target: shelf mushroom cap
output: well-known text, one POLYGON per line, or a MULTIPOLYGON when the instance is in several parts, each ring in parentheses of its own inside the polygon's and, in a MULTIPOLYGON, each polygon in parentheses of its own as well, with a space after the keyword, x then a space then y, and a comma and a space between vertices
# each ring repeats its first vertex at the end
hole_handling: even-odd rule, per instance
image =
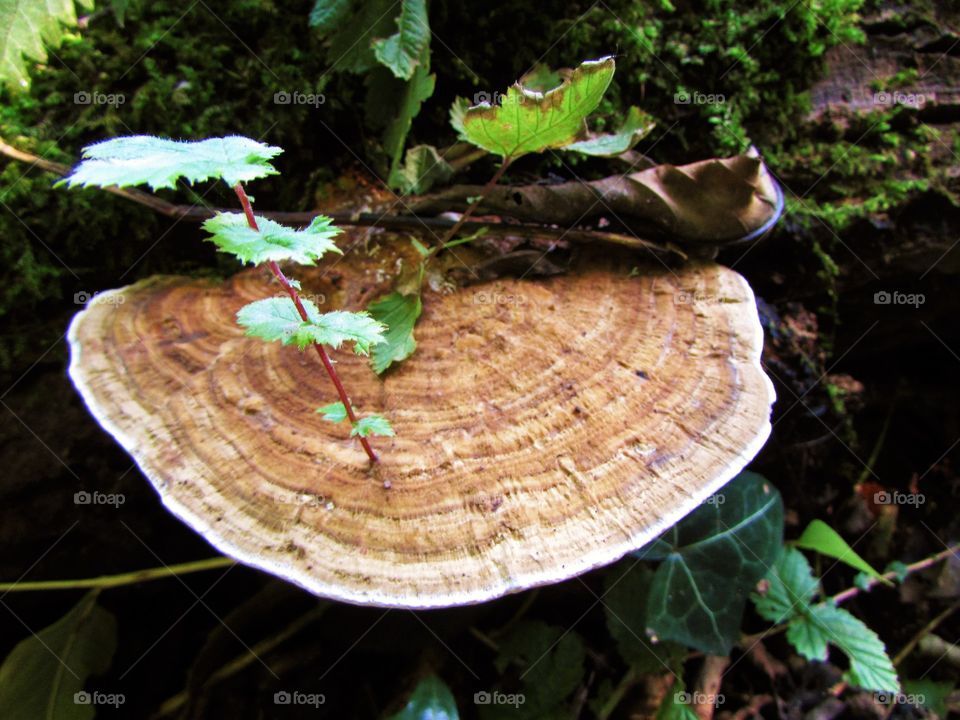
MULTIPOLYGON (((241 305, 279 292, 263 271, 246 270, 226 282, 158 276, 97 296, 70 324, 71 378, 97 421, 131 454, 170 510, 226 554, 302 586, 315 594, 356 604, 412 608, 443 607, 474 603, 575 576, 638 549, 687 514, 735 476, 759 451, 769 434, 773 386, 759 365, 763 338, 752 291, 742 276, 717 264, 691 264, 675 270, 648 268, 635 275, 609 254, 585 259, 572 273, 535 281, 503 279, 425 298, 415 355, 379 379, 362 357, 336 352, 339 373, 360 413, 381 412, 390 419, 398 435, 374 440, 382 461, 373 467, 346 427, 325 422, 314 409, 337 399, 314 356, 245 336, 233 319, 241 305)), ((299 269, 305 294, 316 296, 323 310, 357 306, 372 287, 371 271, 344 261, 335 269, 299 269)))

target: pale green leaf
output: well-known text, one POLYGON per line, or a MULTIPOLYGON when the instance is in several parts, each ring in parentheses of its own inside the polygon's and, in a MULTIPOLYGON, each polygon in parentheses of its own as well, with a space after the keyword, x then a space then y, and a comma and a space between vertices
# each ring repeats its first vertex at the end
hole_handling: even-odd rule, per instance
POLYGON ((316 412, 322 414, 323 419, 331 422, 338 423, 347 420, 348 414, 345 406, 343 402, 336 402, 317 408, 316 412))
POLYGON ((469 101, 465 98, 457 96, 450 108, 449 115, 450 124, 456 132, 459 139, 465 142, 469 142, 464 125, 466 114, 470 107, 469 101))
POLYGON ((375 40, 373 46, 375 56, 380 63, 388 68, 399 79, 410 80, 430 42, 431 32, 429 25, 426 0, 402 0, 400 14, 397 20, 398 32, 386 38, 375 40))
POLYGON ((405 194, 421 194, 426 192, 436 184, 448 181, 453 175, 453 168, 440 155, 435 147, 428 145, 419 145, 407 150, 404 157, 404 162, 390 178, 390 185, 405 194))
POLYGON ((452 693, 442 680, 432 675, 422 679, 418 684, 405 707, 399 712, 391 716, 388 720, 459 720, 457 705, 452 693))
POLYGON ((422 311, 421 297, 417 294, 405 295, 394 292, 368 305, 368 311, 374 319, 386 325, 388 329, 384 341, 373 348, 371 362, 374 371, 379 375, 392 365, 409 357, 416 350, 416 342, 414 336, 414 327, 422 311))
POLYGON ((368 354, 370 346, 383 341, 384 326, 364 312, 335 311, 321 314, 315 305, 306 299, 301 301, 309 319, 304 322, 290 298, 267 298, 245 305, 237 314, 238 323, 247 329, 247 334, 269 341, 279 341, 285 345, 293 343, 301 350, 314 342, 338 348, 345 342, 353 342, 356 354, 368 354))
POLYGON ((351 436, 367 437, 372 435, 385 436, 394 436, 395 432, 387 419, 380 415, 372 414, 359 419, 353 426, 351 430, 351 436))
POLYGON ((95 714, 95 705, 85 701, 86 695, 74 696, 82 691, 88 676, 104 674, 109 668, 117 645, 116 621, 112 615, 97 604, 96 591, 87 594, 61 619, 18 643, 11 651, 0 668, 0 716, 7 720, 37 720, 43 718, 62 720, 91 720, 95 714))
POLYGON ((853 550, 845 540, 831 527, 819 519, 814 519, 806 528, 799 538, 794 544, 798 547, 813 551, 836 559, 855 569, 863 572, 874 578, 889 583, 882 575, 853 550))
POLYGON ((268 161, 283 151, 279 148, 267 145, 242 136, 232 136, 195 141, 178 141, 143 135, 115 138, 86 147, 83 152, 85 158, 63 182, 70 186, 126 186, 146 184, 153 188, 172 188, 181 177, 192 183, 212 178, 223 179, 229 186, 278 173, 268 161))
POLYGON ((860 620, 844 609, 838 607, 831 602, 812 606, 806 615, 797 619, 795 623, 809 626, 806 635, 812 646, 805 648, 794 645, 804 657, 815 657, 818 650, 828 642, 842 650, 849 660, 849 668, 843 677, 850 685, 867 690, 895 693, 899 691, 899 683, 896 672, 886 652, 885 646, 876 633, 860 620), (815 653, 809 656, 804 650, 811 650, 815 653))
MULTIPOLYGON (((48 48, 58 48, 69 29, 77 26, 77 15, 74 0, 0 0, 0 25, 3 29, 0 39, 0 80, 11 89, 21 89, 29 86, 28 60, 44 63, 48 58, 48 48)), ((93 0, 82 0, 75 4, 86 10, 93 9, 93 0)))
POLYGON ((607 157, 614 157, 623 153, 630 149, 650 132, 656 126, 653 118, 634 106, 629 109, 627 117, 615 133, 595 135, 585 140, 568 145, 565 150, 573 151, 592 156, 607 157))
POLYGON ((528 153, 566 146, 583 138, 585 130, 585 119, 599 104, 613 77, 615 64, 611 56, 594 61, 584 62, 558 87, 545 93, 534 92, 517 83, 509 88, 500 105, 482 104, 468 109, 463 118, 463 132, 467 140, 477 146, 502 157, 514 159, 528 153))
POLYGON ((316 0, 309 17, 309 25, 322 33, 336 29, 346 17, 352 5, 352 0, 316 0))
POLYGON ((233 254, 243 262, 258 264, 269 261, 280 261, 287 260, 305 265, 312 265, 327 252, 342 253, 331 239, 340 233, 339 228, 334 227, 330 218, 323 216, 316 217, 308 227, 302 230, 297 230, 260 216, 255 216, 259 231, 250 228, 244 213, 220 213, 204 222, 203 228, 213 236, 207 239, 214 242, 221 251, 233 254))

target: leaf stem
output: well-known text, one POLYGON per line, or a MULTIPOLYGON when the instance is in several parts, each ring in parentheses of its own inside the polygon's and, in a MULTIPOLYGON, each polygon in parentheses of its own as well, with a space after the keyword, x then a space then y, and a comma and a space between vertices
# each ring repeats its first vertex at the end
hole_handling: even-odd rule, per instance
POLYGON ((235 559, 221 556, 208 559, 112 575, 78 579, 35 581, 0 583, 0 592, 42 591, 55 590, 70 590, 94 588, 104 589, 171 577, 208 570, 228 567, 237 563, 235 559))
POLYGON ((448 230, 439 244, 442 247, 447 245, 480 204, 489 194, 493 188, 502 177, 513 160, 509 157, 505 157, 498 169, 483 188, 479 196, 476 197, 456 223, 448 230))
MULTIPOLYGON (((351 402, 328 354, 320 343, 314 343, 313 345, 345 408, 349 419, 353 426, 358 422, 358 418, 353 409, 351 402)), ((309 321, 309 317, 296 290, 286 277, 276 261, 268 261, 268 267, 291 298, 299 314, 304 321, 309 321)), ((255 231, 259 231, 253 212, 250 201, 241 183, 237 183, 233 188, 241 204, 249 226, 255 231)), ((372 448, 366 437, 359 436, 360 443, 373 464, 379 462, 379 458, 372 448)))

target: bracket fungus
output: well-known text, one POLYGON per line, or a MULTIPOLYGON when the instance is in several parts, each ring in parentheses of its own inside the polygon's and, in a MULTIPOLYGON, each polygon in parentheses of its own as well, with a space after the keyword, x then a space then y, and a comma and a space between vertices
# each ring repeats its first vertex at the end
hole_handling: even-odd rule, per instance
MULTIPOLYGON (((358 604, 414 608, 466 605, 575 576, 637 549, 691 511, 738 473, 757 453, 769 434, 773 386, 759 365, 763 337, 751 288, 739 274, 714 263, 689 263, 675 270, 648 267, 635 274, 613 253, 592 253, 567 274, 536 280, 500 279, 424 298, 415 355, 379 379, 360 357, 339 353, 338 368, 358 404, 389 413, 398 434, 381 440, 381 462, 372 466, 344 428, 323 421, 313 410, 335 396, 312 360, 290 348, 244 336, 233 316, 244 303, 279 290, 261 270, 244 271, 225 282, 158 276, 102 295, 76 316, 70 328, 71 377, 93 415, 134 458, 170 509, 223 552, 326 597, 358 604)), ((364 255, 301 270, 303 286, 329 309, 358 307, 379 281, 364 255)))

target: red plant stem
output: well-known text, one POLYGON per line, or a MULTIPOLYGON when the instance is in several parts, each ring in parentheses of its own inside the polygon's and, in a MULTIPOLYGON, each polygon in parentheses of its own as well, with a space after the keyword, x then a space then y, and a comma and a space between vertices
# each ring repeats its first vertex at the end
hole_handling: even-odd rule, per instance
POLYGON ((447 243, 451 241, 461 227, 472 215, 475 210, 480 204, 489 194, 508 168, 512 161, 511 157, 505 157, 502 162, 500 167, 489 180, 483 188, 480 194, 467 208, 460 218, 447 232, 439 243, 439 247, 443 248, 447 243))
MULTIPOLYGON (((352 424, 356 424, 358 420, 345 389, 328 354, 320 343, 314 343, 313 345, 345 408, 349 419, 352 424)), ((309 317, 296 290, 283 273, 276 261, 269 261, 268 265, 271 271, 292 299, 301 318, 305 321, 309 321, 309 317)), ((259 231, 253 212, 250 201, 241 184, 237 183, 234 188, 242 206, 249 226, 255 231, 259 231)), ((359 441, 373 464, 379 462, 379 458, 371 447, 367 438, 360 436, 359 441)))

